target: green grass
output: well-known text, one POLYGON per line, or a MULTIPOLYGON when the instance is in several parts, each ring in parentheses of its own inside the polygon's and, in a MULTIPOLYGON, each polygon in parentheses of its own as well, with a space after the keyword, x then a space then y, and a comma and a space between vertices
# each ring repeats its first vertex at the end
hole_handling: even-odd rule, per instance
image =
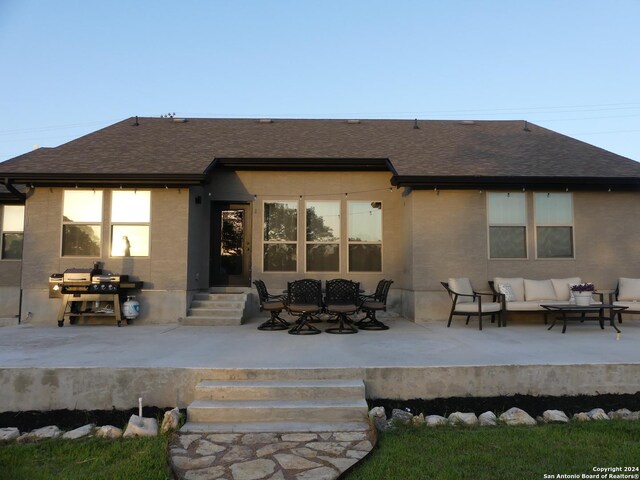
POLYGON ((168 436, 163 435, 156 437, 138 438, 115 440, 93 438, 85 440, 49 440, 38 443, 21 445, 15 444, 0 446, 0 480, 47 480, 51 479, 78 480, 121 480, 171 479, 171 472, 167 464, 167 448, 168 436))
POLYGON ((372 454, 347 475, 346 480, 412 480, 433 479, 514 480, 543 479, 545 474, 593 474, 593 467, 640 466, 640 422, 628 421, 607 421, 531 427, 486 427, 464 428, 445 427, 433 428, 407 428, 381 434, 376 448, 372 454))

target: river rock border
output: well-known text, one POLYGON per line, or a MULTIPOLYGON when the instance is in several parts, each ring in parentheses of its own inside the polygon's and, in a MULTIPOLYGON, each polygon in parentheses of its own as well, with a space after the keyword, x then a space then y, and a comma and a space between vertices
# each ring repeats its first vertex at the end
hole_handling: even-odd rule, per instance
MULTIPOLYGON (((378 431, 387 431, 401 425, 425 426, 432 427, 445 425, 460 426, 473 426, 524 425, 533 426, 541 424, 558 423, 567 423, 571 420, 562 410, 547 410, 535 419, 522 409, 513 407, 498 415, 491 411, 485 412, 478 416, 472 412, 453 412, 447 417, 436 415, 426 415, 422 413, 415 415, 407 409, 393 409, 389 419, 383 406, 372 408, 369 412, 369 419, 378 431)), ((596 408, 586 412, 580 412, 573 415, 571 421, 603 421, 615 419, 628 420, 640 420, 640 411, 631 411, 625 408, 606 413, 602 408, 596 408)))

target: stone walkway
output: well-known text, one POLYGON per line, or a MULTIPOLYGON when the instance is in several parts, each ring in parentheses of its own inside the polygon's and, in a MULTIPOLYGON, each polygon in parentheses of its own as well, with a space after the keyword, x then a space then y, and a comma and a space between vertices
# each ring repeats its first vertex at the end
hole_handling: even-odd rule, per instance
POLYGON ((330 480, 334 479, 367 455, 372 449, 375 442, 375 434, 372 430, 368 432, 270 433, 177 433, 169 444, 170 462, 178 480, 330 480))

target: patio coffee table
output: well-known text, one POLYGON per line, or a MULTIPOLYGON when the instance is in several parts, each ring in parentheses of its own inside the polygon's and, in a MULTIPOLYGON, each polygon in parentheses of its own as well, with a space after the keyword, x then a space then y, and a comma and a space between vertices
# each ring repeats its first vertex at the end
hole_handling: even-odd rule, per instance
POLYGON ((604 321, 608 320, 611 326, 620 334, 620 330, 616 327, 614 320, 615 314, 628 308, 624 306, 618 306, 610 304, 593 304, 586 306, 582 306, 568 303, 566 304, 541 304, 542 307, 549 311, 554 311, 560 313, 561 317, 555 317, 548 329, 549 330, 553 327, 558 319, 563 320, 563 325, 562 334, 566 332, 567 320, 598 320, 601 328, 604 329, 604 321), (605 317, 605 310, 609 310, 609 315, 605 317), (596 316, 590 315, 596 313, 596 316))

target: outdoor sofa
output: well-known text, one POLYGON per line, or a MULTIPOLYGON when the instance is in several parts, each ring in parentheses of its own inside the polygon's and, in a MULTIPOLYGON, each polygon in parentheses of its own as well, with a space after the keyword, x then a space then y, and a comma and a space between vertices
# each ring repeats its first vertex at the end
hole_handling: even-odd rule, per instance
POLYGON ((610 303, 617 306, 624 306, 628 309, 617 313, 618 322, 622 324, 622 313, 627 314, 636 314, 640 313, 640 279, 632 278, 628 278, 620 277, 617 286, 612 298, 610 298, 610 303))

